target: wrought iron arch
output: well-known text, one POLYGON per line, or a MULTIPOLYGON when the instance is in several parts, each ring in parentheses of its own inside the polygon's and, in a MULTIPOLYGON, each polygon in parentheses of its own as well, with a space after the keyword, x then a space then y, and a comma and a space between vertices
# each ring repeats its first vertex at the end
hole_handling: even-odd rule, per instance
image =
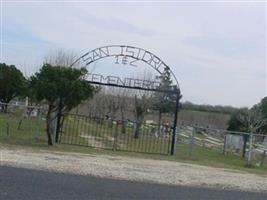
MULTIPOLYGON (((136 62, 141 61, 147 64, 151 67, 156 71, 162 76, 164 75, 163 73, 166 67, 168 67, 173 79, 176 83, 176 87, 170 91, 162 91, 159 89, 156 91, 165 92, 171 92, 176 95, 176 104, 174 120, 173 125, 173 130, 171 146, 171 155, 174 155, 176 151, 176 131, 177 121, 178 115, 179 101, 181 97, 180 87, 179 86, 178 81, 175 75, 168 65, 157 56, 149 51, 144 49, 132 46, 122 45, 111 45, 107 46, 103 46, 92 50, 86 53, 77 59, 71 66, 72 68, 76 64, 82 62, 84 67, 89 65, 94 62, 101 59, 108 57, 120 56, 132 58, 131 62, 128 64, 135 66, 136 62)), ((118 87, 118 85, 107 84, 109 85, 118 87)), ((97 82, 90 82, 96 84, 102 84, 97 82)), ((136 88, 139 89, 145 89, 143 88, 136 88)), ((129 87, 132 88, 134 87, 129 87)))
POLYGON ((71 66, 73 66, 77 63, 82 61, 84 66, 88 66, 92 63, 96 61, 107 57, 111 57, 122 56, 129 57, 133 59, 129 64, 133 66, 135 66, 136 62, 141 61, 147 64, 160 74, 162 76, 165 68, 168 67, 173 79, 174 79, 176 85, 178 90, 180 90, 178 80, 173 72, 169 66, 157 56, 149 51, 142 48, 132 46, 122 45, 111 45, 107 46, 103 46, 98 48, 96 48, 86 53, 77 59, 71 66))

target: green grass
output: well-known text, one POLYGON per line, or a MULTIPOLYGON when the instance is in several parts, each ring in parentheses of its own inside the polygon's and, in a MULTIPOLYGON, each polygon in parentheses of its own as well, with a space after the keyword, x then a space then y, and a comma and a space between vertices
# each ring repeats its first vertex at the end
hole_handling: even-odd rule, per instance
POLYGON ((0 115, 0 140, 2 143, 13 144, 31 146, 42 146, 46 145, 46 141, 47 139, 45 133, 45 121, 40 118, 28 118, 23 119, 20 128, 18 128, 20 120, 21 120, 21 113, 3 114, 2 112, 0 115))
POLYGON ((142 152, 152 152, 156 153, 167 154, 169 149, 170 141, 170 136, 166 137, 165 136, 155 137, 156 127, 146 125, 141 128, 140 133, 138 139, 134 139, 134 128, 128 126, 125 133, 122 133, 122 126, 120 125, 112 124, 108 121, 104 121, 100 123, 91 119, 82 117, 78 117, 74 119, 73 115, 65 118, 63 130, 63 133, 61 137, 61 142, 67 144, 73 144, 89 146, 98 147, 109 149, 115 148, 119 150, 124 150, 142 152), (116 144, 114 147, 114 143, 116 144))
MULTIPOLYGON (((177 154, 174 156, 143 153, 137 153, 126 151, 115 151, 83 146, 79 146, 79 144, 87 144, 89 139, 79 138, 76 145, 59 144, 53 147, 46 146, 45 121, 41 119, 24 119, 20 130, 17 129, 21 114, 0 114, 0 142, 1 146, 11 148, 23 148, 34 151, 44 150, 53 151, 74 152, 94 154, 101 154, 125 156, 130 157, 144 158, 164 160, 183 162, 215 167, 243 170, 252 173, 267 174, 267 162, 260 168, 256 167, 250 168, 245 167, 246 161, 240 157, 232 155, 223 155, 220 151, 198 146, 194 146, 191 156, 189 153, 189 145, 177 143, 177 154), (7 123, 9 127, 9 135, 7 135, 7 123)), ((99 137, 95 139, 99 142, 103 142, 105 146, 112 148, 113 144, 109 136, 114 133, 112 128, 109 128, 108 124, 105 124, 101 127, 96 127, 96 124, 87 121, 83 124, 73 124, 74 122, 69 121, 65 128, 70 128, 74 126, 72 133, 80 136, 80 132, 82 129, 86 133, 90 132, 92 136, 98 132, 99 137), (105 138, 104 140, 100 138, 105 138)), ((128 147, 141 147, 139 143, 144 136, 148 140, 159 140, 150 134, 145 136, 141 134, 139 139, 133 139, 132 137, 123 145, 128 145, 128 147)), ((122 144, 125 140, 126 135, 119 134, 118 139, 118 144, 122 144)), ((160 149, 164 148, 158 144, 156 142, 153 148, 160 149)), ((126 132, 132 133, 133 132, 132 128, 128 127, 126 132)), ((159 138, 162 140, 170 138, 159 138)), ((127 148, 120 147, 122 150, 127 148)))

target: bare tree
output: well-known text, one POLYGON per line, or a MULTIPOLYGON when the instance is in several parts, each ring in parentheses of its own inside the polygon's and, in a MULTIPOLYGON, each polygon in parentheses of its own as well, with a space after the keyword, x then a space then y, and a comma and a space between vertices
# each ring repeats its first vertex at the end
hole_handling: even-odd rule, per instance
POLYGON ((107 105, 108 107, 108 111, 110 122, 109 126, 111 127, 113 123, 113 122, 116 118, 116 114, 119 109, 119 105, 116 97, 111 97, 110 95, 109 100, 107 105))
POLYGON ((136 125, 135 129, 135 133, 134 138, 137 139, 139 138, 140 130, 146 114, 147 114, 149 105, 149 100, 150 98, 144 94, 139 98, 138 98, 136 94, 134 100, 135 105, 134 109, 136 125))
POLYGON ((120 115, 121 123, 122 127, 121 129, 121 133, 125 134, 126 132, 126 124, 127 126, 126 117, 126 112, 127 108, 129 109, 130 104, 131 100, 130 95, 131 95, 131 91, 128 89, 124 88, 119 90, 118 99, 120 115))
POLYGON ((89 113, 93 114, 93 116, 100 118, 108 117, 110 121, 109 126, 112 126, 113 122, 112 121, 116 119, 119 115, 122 123, 122 133, 126 133, 126 119, 125 121, 126 116, 125 111, 129 105, 129 99, 128 95, 131 93, 127 89, 121 88, 111 88, 107 89, 106 87, 101 87, 101 88, 100 92, 95 95, 93 99, 88 102, 88 105, 89 113))
POLYGON ((259 108, 257 106, 250 109, 248 109, 244 110, 244 112, 238 116, 239 121, 245 126, 250 133, 257 133, 259 129, 267 124, 267 120, 262 114, 259 108))
POLYGON ((246 109, 243 113, 239 115, 239 121, 246 127, 249 132, 250 136, 249 143, 249 149, 247 161, 247 165, 250 166, 251 164, 252 148, 253 138, 253 134, 257 133, 259 129, 267 124, 267 119, 265 118, 264 117, 261 112, 259 106, 254 106, 254 107, 250 109, 246 109))
MULTIPOLYGON (((96 94, 95 95, 88 103, 88 114, 92 115, 97 118, 100 119, 104 119, 107 113, 107 105, 106 103, 108 99, 107 100, 106 95, 104 89, 104 87, 101 91, 96 94)), ((99 119, 98 122, 101 122, 99 119)))
MULTIPOLYGON (((72 65, 77 59, 77 55, 74 53, 73 52, 61 49, 53 51, 52 51, 46 54, 44 58, 44 63, 50 64, 54 66, 63 66, 67 67, 72 65)), ((75 63, 75 67, 79 67, 79 64, 81 63, 75 63)))
MULTIPOLYGON (((134 138, 139 138, 140 131, 142 124, 150 106, 152 95, 153 93, 150 91, 140 91, 140 89, 134 97, 134 113, 136 125, 135 131, 134 138)), ((144 71, 139 77, 142 77, 138 79, 152 81, 154 80, 153 77, 152 73, 144 71)))

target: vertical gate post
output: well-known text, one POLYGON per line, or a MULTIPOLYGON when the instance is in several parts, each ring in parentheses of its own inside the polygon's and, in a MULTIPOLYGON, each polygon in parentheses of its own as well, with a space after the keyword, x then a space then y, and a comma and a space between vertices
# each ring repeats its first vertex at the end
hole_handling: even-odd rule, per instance
POLYGON ((248 140, 249 136, 247 135, 243 135, 243 147, 242 158, 245 158, 247 145, 248 140))
POLYGON ((61 112, 58 112, 56 119, 56 128, 55 126, 56 130, 55 141, 57 144, 59 142, 59 138, 60 126, 61 116, 61 112))
POLYGON ((9 123, 7 121, 6 126, 6 135, 9 136, 9 123))
POLYGON ((120 122, 116 121, 115 130, 114 140, 113 147, 113 151, 116 151, 117 149, 117 145, 118 131, 118 126, 119 124, 118 123, 120 122))
POLYGON ((60 97, 59 104, 59 108, 58 112, 56 116, 56 129, 55 142, 58 143, 59 141, 59 133, 61 124, 60 121, 61 123, 62 108, 62 100, 60 97))
POLYGON ((175 114, 173 126, 172 140, 171 147, 171 155, 175 155, 176 151, 176 131, 178 116, 179 105, 180 95, 180 91, 178 88, 178 91, 176 95, 176 101, 175 114))

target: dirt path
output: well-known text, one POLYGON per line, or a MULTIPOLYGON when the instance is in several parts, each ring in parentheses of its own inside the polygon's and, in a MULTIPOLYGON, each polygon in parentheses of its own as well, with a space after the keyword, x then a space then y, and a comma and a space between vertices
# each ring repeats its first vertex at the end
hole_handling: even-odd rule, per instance
POLYGON ((103 147, 104 149, 105 145, 103 142, 97 141, 96 137, 94 136, 81 134, 81 135, 78 136, 87 140, 88 146, 103 147))
POLYGON ((211 167, 201 166, 176 162, 155 160, 131 158, 116 156, 100 155, 73 153, 51 152, 46 151, 34 152, 27 150, 23 150, 3 148, 0 151, 0 165, 9 166, 25 167, 26 168, 46 170, 83 175, 91 175, 103 177, 110 177, 118 179, 143 181, 179 185, 191 185, 198 186, 217 187, 229 189, 237 189, 249 191, 267 191, 267 176, 251 174, 235 170, 213 168, 211 167))

